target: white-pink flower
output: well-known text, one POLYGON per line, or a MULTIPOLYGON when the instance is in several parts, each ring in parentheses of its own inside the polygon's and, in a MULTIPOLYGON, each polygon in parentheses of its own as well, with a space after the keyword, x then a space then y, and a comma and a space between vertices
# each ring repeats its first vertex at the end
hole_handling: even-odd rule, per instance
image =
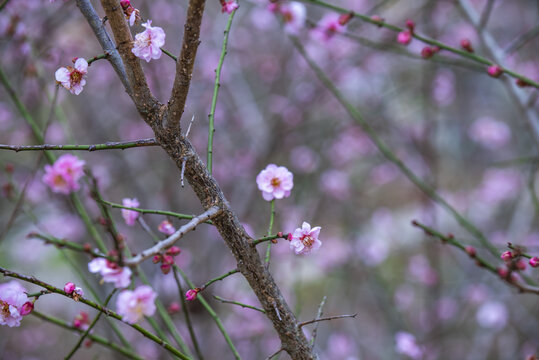
POLYGON ((161 222, 158 227, 158 231, 167 235, 172 235, 176 230, 170 221, 166 220, 165 220, 161 222))
POLYGON ((57 193, 68 194, 80 189, 79 180, 84 174, 83 168, 86 161, 81 160, 75 156, 70 154, 65 154, 56 160, 54 164, 45 166, 45 173, 42 179, 44 183, 50 187, 53 192, 57 193))
POLYGON ((122 320, 131 324, 138 322, 143 316, 152 316, 155 312, 156 309, 155 302, 157 295, 149 285, 141 285, 133 291, 127 290, 122 291, 118 296, 116 306, 118 314, 122 316, 122 320))
POLYGON ((334 34, 341 33, 345 30, 345 26, 340 24, 340 15, 336 13, 329 13, 324 16, 319 22, 314 30, 315 35, 322 41, 328 41, 333 38, 334 34))
POLYGON ((85 78, 84 78, 87 73, 88 68, 88 64, 86 60, 82 58, 77 58, 74 64, 74 67, 68 66, 59 68, 55 73, 55 78, 62 86, 68 90, 73 94, 77 95, 81 93, 86 82, 85 78))
MULTIPOLYGON (((137 211, 125 209, 122 209, 121 212, 123 217, 125 221, 128 226, 132 226, 134 225, 136 220, 139 216, 140 215, 137 211)), ((122 199, 123 206, 134 208, 138 208, 140 205, 137 199, 135 198, 131 199, 127 198, 122 199)))
POLYGON ((100 273, 103 277, 103 281, 108 282, 114 283, 114 286, 118 288, 123 288, 129 286, 131 281, 131 277, 132 271, 127 267, 121 267, 114 263, 106 259, 102 258, 96 258, 88 264, 88 268, 90 272, 95 273, 100 273))
POLYGON ((306 7, 302 4, 298 2, 292 2, 288 4, 283 4, 280 8, 281 14, 283 15, 284 23, 284 29, 286 33, 293 34, 298 34, 299 30, 303 28, 305 24, 306 16, 306 7))
POLYGON ((165 33, 163 29, 159 27, 151 27, 151 20, 149 20, 145 23, 141 25, 146 28, 146 30, 136 35, 135 38, 134 45, 132 49, 133 54, 138 57, 148 62, 152 59, 159 59, 162 54, 161 48, 165 42, 165 33))
POLYGON ((28 299, 25 288, 16 281, 11 281, 7 283, 0 284, 0 325, 6 325, 10 327, 18 327, 23 316, 29 314, 33 308, 33 304, 28 299))
POLYGON ((292 235, 290 242, 290 248, 295 251, 296 254, 307 254, 320 248, 322 242, 318 239, 321 227, 315 227, 311 229, 311 225, 307 222, 303 222, 302 227, 296 229, 292 235))
POLYGON ((263 198, 268 201, 275 199, 281 199, 289 196, 293 187, 293 175, 286 167, 269 164, 266 168, 259 173, 256 180, 259 190, 261 190, 263 198))
POLYGON ((222 0, 221 5, 222 3, 222 13, 226 13, 230 14, 239 7, 239 6, 236 0, 230 0, 228 1, 222 0))

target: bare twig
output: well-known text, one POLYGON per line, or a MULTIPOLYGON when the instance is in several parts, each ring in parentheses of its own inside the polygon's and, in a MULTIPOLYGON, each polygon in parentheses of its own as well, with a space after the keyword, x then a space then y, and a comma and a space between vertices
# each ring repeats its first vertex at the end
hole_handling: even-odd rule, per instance
POLYGON ((300 328, 306 325, 323 321, 327 321, 336 319, 347 318, 354 318, 358 315, 356 312, 355 314, 349 315, 341 315, 326 317, 322 318, 318 318, 311 320, 303 322, 298 323, 298 325, 300 328))
MULTIPOLYGON (((323 308, 326 302, 327 298, 327 296, 324 296, 319 306, 316 318, 314 319, 319 319, 322 317, 323 313, 323 308)), ((311 343, 311 345, 314 349, 314 345, 316 340, 318 328, 319 323, 317 322, 312 332, 311 343)))
POLYGON ((16 152, 25 151, 48 151, 52 150, 67 151, 89 151, 89 152, 102 150, 119 149, 125 149, 137 147, 142 147, 157 146, 159 145, 153 137, 148 139, 143 139, 134 141, 122 142, 109 142, 100 144, 84 145, 55 145, 51 144, 35 145, 12 145, 0 144, 0 150, 11 150, 16 152))
POLYGON ((187 130, 185 134, 185 137, 188 137, 191 129, 191 127, 195 119, 195 116, 193 115, 191 120, 188 126, 187 130))
POLYGON ((139 254, 130 259, 124 261, 127 266, 136 266, 146 259, 160 253, 180 239, 188 232, 194 230, 196 226, 220 214, 223 211, 217 207, 212 207, 200 215, 194 218, 188 223, 184 225, 172 235, 156 244, 154 246, 143 251, 139 254))
POLYGON ((258 311, 262 313, 265 313, 265 310, 258 307, 257 307, 243 303, 231 300, 228 300, 223 298, 216 295, 213 295, 214 298, 219 301, 223 303, 233 304, 236 305, 240 306, 244 308, 247 308, 258 311))

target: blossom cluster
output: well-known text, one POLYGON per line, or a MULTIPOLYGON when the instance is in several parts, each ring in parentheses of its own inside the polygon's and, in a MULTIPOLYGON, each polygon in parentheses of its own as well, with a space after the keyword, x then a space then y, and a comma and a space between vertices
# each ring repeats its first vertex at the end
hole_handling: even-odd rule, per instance
POLYGON ((101 258, 95 258, 88 264, 88 268, 91 273, 99 273, 103 277, 103 281, 113 283, 115 287, 120 288, 125 288, 130 284, 131 280, 131 276, 132 272, 128 267, 121 267, 117 264, 107 259, 101 258))
POLYGON ((0 284, 0 325, 6 325, 10 327, 18 327, 23 316, 28 315, 33 309, 33 303, 29 301, 25 288, 16 281, 11 281, 7 283, 0 284))
POLYGON ((50 187, 52 191, 56 193, 69 194, 80 189, 79 179, 84 175, 83 168, 85 164, 85 161, 79 159, 75 156, 70 154, 65 154, 56 160, 53 165, 45 165, 45 173, 42 179, 44 183, 50 187))

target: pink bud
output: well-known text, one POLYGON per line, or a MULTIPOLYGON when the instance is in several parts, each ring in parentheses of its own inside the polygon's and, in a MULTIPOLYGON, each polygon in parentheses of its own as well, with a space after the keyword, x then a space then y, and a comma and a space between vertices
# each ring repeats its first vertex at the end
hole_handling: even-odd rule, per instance
POLYGON ((120 4, 124 10, 130 6, 131 6, 130 0, 121 0, 120 3, 120 4))
POLYGON ((156 254, 158 255, 154 255, 153 259, 152 257, 152 262, 155 264, 159 263, 159 261, 160 263, 162 258, 160 254, 156 254))
POLYGON ((529 260, 529 262, 530 266, 535 267, 533 268, 539 267, 539 257, 535 256, 533 257, 529 260))
POLYGON ((162 260, 163 264, 172 265, 174 264, 174 260, 173 256, 168 255, 164 255, 162 258, 162 260))
POLYGON ((434 52, 431 47, 427 46, 428 47, 424 47, 421 51, 421 56, 425 59, 427 59, 433 56, 434 54, 434 52))
POLYGON ((512 261, 510 260, 514 257, 513 256, 512 252, 508 251, 506 251, 501 254, 501 259, 505 261, 512 261))
POLYGON ((401 32, 400 32, 397 37, 397 40, 400 44, 407 45, 411 42, 412 38, 412 32, 411 34, 410 30, 405 30, 401 32))
POLYGON ((406 27, 411 31, 409 32, 413 33, 415 29, 415 25, 414 21, 410 20, 406 20, 406 27))
POLYGON ((168 306, 167 310, 169 314, 171 314, 179 312, 181 308, 179 303, 177 302, 173 302, 168 306))
POLYGON ((160 267, 160 268, 162 272, 162 273, 166 275, 167 274, 171 271, 171 267, 172 268, 170 264, 163 263, 160 267))
POLYGON ((76 287, 74 283, 71 282, 67 282, 64 287, 64 291, 68 294, 72 294, 76 287))
POLYGON ((351 20, 354 15, 354 13, 352 12, 349 13, 340 15, 338 19, 338 21, 340 25, 344 26, 351 20))
POLYGON ((191 289, 186 292, 186 300, 188 301, 192 301, 196 299, 197 295, 200 290, 199 288, 194 288, 196 289, 191 289))
POLYGON ((167 248, 166 254, 167 254, 171 256, 176 256, 180 254, 181 253, 181 249, 180 248, 176 246, 173 246, 168 249, 167 248))
POLYGON ((507 277, 509 273, 508 269, 504 267, 505 268, 498 268, 497 271, 500 277, 505 278, 503 279, 507 278, 507 277))
POLYGON ((21 308, 20 313, 23 316, 25 316, 31 313, 34 307, 34 304, 31 302, 27 302, 23 304, 21 308))
POLYGON ((500 66, 496 65, 492 65, 487 68, 487 72, 489 76, 496 78, 500 77, 503 72, 502 68, 500 66))
POLYGON ((280 238, 284 237, 283 236, 283 234, 281 231, 277 233, 277 236, 280 238))
POLYGON ((466 246, 465 249, 466 253, 472 258, 474 258, 476 255, 476 249, 474 247, 470 246, 466 246))
POLYGON ((381 27, 383 22, 384 22, 384 18, 380 17, 382 16, 377 15, 373 15, 372 17, 371 15, 371 20, 379 23, 378 26, 381 27))
POLYGON ((516 262, 516 267, 517 269, 522 271, 526 269, 527 266, 525 261, 521 259, 516 262))
POLYGON ((525 87, 530 86, 530 84, 524 80, 520 79, 517 79, 516 82, 517 86, 521 87, 525 87))
POLYGON ((461 47, 468 52, 473 53, 474 51, 471 45, 471 43, 469 39, 462 39, 460 43, 461 47))

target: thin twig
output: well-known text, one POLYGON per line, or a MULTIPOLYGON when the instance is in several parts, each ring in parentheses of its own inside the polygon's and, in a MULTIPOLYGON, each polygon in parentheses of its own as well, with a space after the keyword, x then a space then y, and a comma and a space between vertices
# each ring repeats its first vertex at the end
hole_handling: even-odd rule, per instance
MULTIPOLYGON (((272 232, 275 214, 275 199, 272 199, 270 205, 270 219, 268 229, 267 236, 271 236, 272 232)), ((272 242, 269 242, 267 246, 265 257, 265 265, 269 267, 270 260, 271 254, 271 248, 272 242)))
MULTIPOLYGON (((327 296, 324 296, 319 306, 317 314, 315 319, 319 319, 322 317, 323 313, 323 308, 326 302, 327 298, 327 296)), ((314 348, 315 343, 317 335, 318 327, 319 323, 317 322, 312 332, 311 341, 310 339, 311 345, 314 348)))
POLYGON ((195 229, 197 225, 218 215, 223 211, 217 207, 212 207, 200 215, 194 218, 188 223, 184 225, 173 234, 167 238, 161 241, 152 247, 145 250, 132 258, 125 261, 125 264, 129 266, 136 266, 146 259, 160 253, 167 248, 173 245, 177 241, 183 237, 186 233, 195 229))
POLYGON ((0 144, 0 150, 11 150, 16 152, 25 151, 49 151, 53 150, 62 151, 93 151, 117 149, 125 149, 137 147, 144 147, 157 146, 159 145, 153 137, 149 139, 144 139, 126 142, 109 142, 100 144, 84 145, 55 145, 51 144, 35 145, 12 145, 0 144))
POLYGON ((336 319, 349 318, 354 318, 358 315, 356 312, 355 314, 349 315, 341 315, 326 317, 322 318, 318 318, 311 320, 303 322, 298 323, 298 325, 300 328, 306 325, 323 321, 327 321, 336 319))
POLYGON ((225 57, 227 53, 227 45, 231 26, 233 18, 237 10, 233 10, 229 16, 227 24, 224 31, 224 38, 223 42, 220 56, 219 61, 217 67, 215 71, 215 81, 212 100, 210 110, 210 112, 208 116, 209 120, 208 134, 207 157, 207 167, 210 174, 212 173, 213 145, 213 138, 215 130, 214 125, 214 120, 215 112, 220 85, 220 81, 221 73, 225 57))
POLYGON ((195 116, 193 115, 191 120, 189 124, 186 132, 185 135, 186 139, 188 137, 193 123, 195 119, 195 116))
POLYGON ((267 357, 265 360, 272 360, 275 356, 279 355, 283 350, 284 352, 284 348, 281 348, 274 353, 267 357))
POLYGON ((258 312, 265 313, 265 310, 258 307, 235 301, 225 299, 216 295, 213 295, 214 298, 219 301, 223 303, 233 304, 236 305, 240 306, 244 308, 247 308, 258 311, 258 312))
POLYGON ((200 287, 201 291, 205 289, 212 284, 218 281, 220 281, 231 275, 238 273, 239 271, 238 269, 234 269, 222 275, 217 277, 210 280, 200 287))
POLYGON ((482 13, 481 16, 478 27, 480 30, 484 29, 490 17, 490 15, 492 11, 494 3, 495 0, 488 0, 482 13))

